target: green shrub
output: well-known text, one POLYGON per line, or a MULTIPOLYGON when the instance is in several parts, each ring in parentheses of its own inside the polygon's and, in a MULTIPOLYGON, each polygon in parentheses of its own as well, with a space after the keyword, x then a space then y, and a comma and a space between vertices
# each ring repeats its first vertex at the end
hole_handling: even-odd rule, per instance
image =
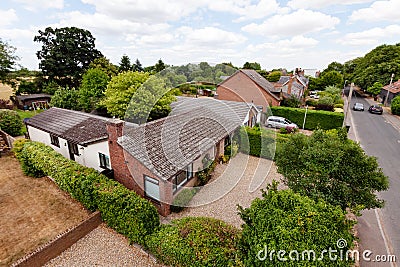
POLYGON ((248 154, 253 156, 265 158, 270 159, 274 159, 275 149, 275 138, 271 133, 259 128, 242 127, 240 130, 240 144, 239 148, 242 153, 248 154))
MULTIPOLYGON (((352 266, 352 261, 340 261, 339 252, 331 256, 337 255, 338 260, 332 261, 326 252, 322 260, 318 259, 324 251, 331 249, 340 251, 337 245, 338 240, 343 239, 348 243, 342 249, 344 253, 351 248, 354 238, 351 232, 354 222, 346 219, 345 214, 339 207, 335 207, 321 200, 316 202, 305 196, 295 193, 290 190, 277 190, 277 184, 275 181, 272 186, 267 187, 268 192, 263 192, 261 199, 257 198, 253 200, 250 207, 245 209, 239 206, 239 214, 244 222, 242 235, 238 244, 240 257, 245 266, 352 266), (315 250, 316 256, 315 260, 302 260, 302 251, 315 250), (289 252, 295 249, 299 254, 299 261, 291 260, 289 252), (279 260, 276 253, 281 250, 285 251, 286 261, 279 260), (272 250, 276 252, 270 259, 272 250)), ((296 257, 295 252, 291 256, 296 257)))
POLYGON ((224 155, 230 157, 228 158, 234 157, 236 156, 239 150, 239 147, 236 141, 232 141, 232 144, 227 146, 224 151, 224 155))
POLYGON ((187 217, 182 219, 172 221, 172 225, 163 225, 159 231, 154 233, 146 239, 146 244, 152 254, 166 265, 175 266, 236 266, 240 265, 236 255, 236 244, 239 237, 239 231, 233 227, 220 220, 211 218, 197 217, 187 217))
POLYGON ((392 99, 391 104, 391 110, 392 114, 399 115, 400 115, 400 95, 392 99))
POLYGON ((203 169, 199 168, 197 175, 199 185, 202 186, 208 183, 208 182, 211 178, 211 174, 212 172, 215 168, 217 164, 217 160, 211 160, 207 154, 202 160, 203 165, 203 169))
MULTIPOLYGON (((307 110, 307 116, 305 125, 305 129, 314 130, 318 128, 326 130, 330 129, 341 128, 342 126, 344 116, 343 113, 337 113, 325 111, 311 110, 307 110)), ((291 108, 285 107, 281 107, 271 106, 270 109, 274 116, 281 116, 286 118, 295 123, 301 127, 303 124, 304 116, 306 109, 291 108)))
POLYGON ((19 141, 15 143, 14 151, 21 164, 22 168, 25 173, 36 177, 46 175, 52 177, 57 185, 63 190, 69 193, 74 198, 81 202, 87 209, 92 210, 98 209, 101 213, 103 219, 107 224, 118 232, 127 236, 131 242, 135 242, 144 245, 144 237, 157 229, 159 225, 159 219, 157 210, 151 203, 137 195, 134 191, 129 190, 122 185, 114 181, 99 173, 94 169, 85 167, 75 162, 64 157, 49 147, 41 143, 29 141, 19 141))
POLYGON ((23 125, 22 119, 16 111, 5 109, 0 109, 0 129, 12 136, 17 136, 21 134, 21 132, 23 125))
POLYGON ((334 108, 339 108, 343 109, 344 105, 342 104, 336 104, 335 103, 334 108))
POLYGON ((197 189, 195 188, 185 188, 181 190, 175 198, 173 202, 171 207, 171 211, 175 212, 179 212, 183 210, 191 200, 197 192, 197 189))
POLYGON ((316 106, 318 102, 317 100, 311 99, 307 99, 306 101, 306 105, 311 106, 316 106))

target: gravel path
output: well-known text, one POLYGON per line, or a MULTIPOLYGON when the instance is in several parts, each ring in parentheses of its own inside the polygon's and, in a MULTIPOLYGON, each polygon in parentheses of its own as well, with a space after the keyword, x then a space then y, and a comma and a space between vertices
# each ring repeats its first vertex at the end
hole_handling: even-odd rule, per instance
MULTIPOLYGON (((190 216, 203 216, 216 218, 224 221, 239 228, 243 222, 237 213, 237 203, 243 207, 249 207, 253 199, 261 196, 260 189, 265 189, 267 184, 274 180, 280 181, 282 176, 277 173, 276 166, 273 161, 268 160, 242 154, 238 154, 237 156, 230 160, 229 164, 219 164, 215 169, 212 180, 196 194, 185 210, 179 213, 173 213, 167 217, 162 219, 162 223, 168 223, 173 219, 190 216)), ((285 188, 280 183, 279 188, 285 188)))
POLYGON ((104 225, 100 225, 100 226, 81 239, 57 257, 48 262, 45 266, 48 267, 59 267, 64 266, 68 267, 81 266, 136 266, 140 267, 157 266, 163 266, 158 264, 144 252, 140 249, 130 245, 127 239, 104 225))

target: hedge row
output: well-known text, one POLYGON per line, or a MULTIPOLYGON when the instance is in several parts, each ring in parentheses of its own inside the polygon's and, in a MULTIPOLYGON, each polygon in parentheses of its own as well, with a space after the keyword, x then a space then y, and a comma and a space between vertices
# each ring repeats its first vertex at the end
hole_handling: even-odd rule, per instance
POLYGON ((242 127, 240 130, 240 141, 239 150, 243 153, 258 157, 270 159, 274 159, 276 145, 275 138, 268 132, 264 131, 257 127, 252 128, 246 127, 242 127))
POLYGON ((46 175, 52 177, 59 188, 69 193, 74 198, 79 201, 88 209, 92 211, 98 209, 101 213, 103 219, 107 224, 118 232, 128 237, 132 243, 133 241, 144 246, 144 240, 146 236, 154 232, 159 226, 159 217, 156 208, 150 203, 122 185, 98 173, 96 170, 82 166, 74 161, 67 159, 49 147, 41 143, 24 140, 19 140, 14 143, 14 151, 21 164, 23 170, 26 175, 36 177, 40 177, 46 175))
POLYGON ((239 237, 239 230, 231 226, 220 220, 202 217, 187 217, 182 219, 174 220, 171 225, 163 225, 159 231, 154 233, 147 238, 147 246, 152 254, 166 265, 175 266, 241 266, 240 262, 237 255, 237 244, 239 237))
MULTIPOLYGON (((305 129, 314 130, 318 128, 326 130, 330 129, 334 129, 342 127, 344 117, 344 113, 340 113, 318 110, 308 110, 305 125, 305 129)), ((305 113, 306 109, 275 106, 271 106, 270 110, 274 116, 279 116, 284 117, 295 123, 300 127, 302 127, 305 113)))

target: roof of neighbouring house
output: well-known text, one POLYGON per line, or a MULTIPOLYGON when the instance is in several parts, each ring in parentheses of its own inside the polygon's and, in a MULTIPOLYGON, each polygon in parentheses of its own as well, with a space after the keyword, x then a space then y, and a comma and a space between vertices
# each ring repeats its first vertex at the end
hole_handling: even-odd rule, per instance
POLYGON ((391 85, 387 85, 382 88, 387 91, 388 89, 390 89, 388 90, 394 94, 399 93, 400 91, 400 80, 399 80, 395 82, 394 81, 391 85))
MULTIPOLYGON (((138 160, 151 171, 162 179, 168 179, 206 152, 225 137, 243 124, 244 108, 249 104, 243 103, 238 105, 231 103, 224 103, 233 101, 204 100, 200 98, 196 100, 183 98, 179 98, 170 116, 144 124, 136 128, 125 128, 124 135, 118 139, 118 143, 131 155, 138 160)), ((250 110, 249 105, 246 110, 250 110)))
POLYGON ((84 145, 106 139, 109 137, 106 129, 106 121, 109 119, 82 112, 58 108, 53 107, 29 119, 26 123, 28 125, 44 131, 73 143, 84 145))
POLYGON ((27 95, 21 95, 15 96, 17 100, 23 101, 28 100, 36 99, 41 98, 47 98, 51 99, 51 95, 45 94, 31 94, 27 95))

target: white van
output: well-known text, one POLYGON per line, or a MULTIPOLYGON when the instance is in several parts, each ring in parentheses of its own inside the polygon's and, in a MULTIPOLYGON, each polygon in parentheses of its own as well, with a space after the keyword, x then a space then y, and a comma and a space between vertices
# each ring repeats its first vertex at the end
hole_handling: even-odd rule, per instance
POLYGON ((289 126, 289 127, 298 128, 298 126, 287 119, 282 117, 274 116, 270 116, 267 118, 266 125, 267 127, 276 128, 285 128, 289 126))

